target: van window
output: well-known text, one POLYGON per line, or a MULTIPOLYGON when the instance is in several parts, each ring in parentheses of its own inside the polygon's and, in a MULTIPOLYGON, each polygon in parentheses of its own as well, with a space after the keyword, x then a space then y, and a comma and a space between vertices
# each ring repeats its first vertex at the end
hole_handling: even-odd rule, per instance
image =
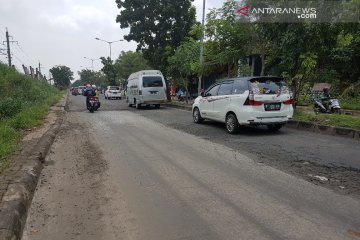
POLYGON ((280 94, 289 93, 289 90, 285 82, 282 78, 276 79, 272 79, 263 78, 259 79, 254 79, 250 80, 251 89, 254 94, 280 94))
POLYGON ((162 77, 158 76, 144 76, 143 79, 143 86, 144 88, 149 87, 163 87, 163 84, 162 77))
POLYGON ((233 82, 231 81, 229 82, 223 82, 220 86, 218 93, 218 95, 231 95, 233 86, 233 82))
POLYGON ((206 92, 205 96, 216 96, 218 92, 218 90, 220 86, 221 85, 215 85, 206 92))
POLYGON ((113 86, 115 87, 112 86, 108 88, 110 89, 108 90, 120 90, 120 87, 117 87, 113 86))
POLYGON ((249 90, 248 83, 248 81, 244 80, 236 80, 233 85, 232 94, 242 94, 246 91, 249 90))

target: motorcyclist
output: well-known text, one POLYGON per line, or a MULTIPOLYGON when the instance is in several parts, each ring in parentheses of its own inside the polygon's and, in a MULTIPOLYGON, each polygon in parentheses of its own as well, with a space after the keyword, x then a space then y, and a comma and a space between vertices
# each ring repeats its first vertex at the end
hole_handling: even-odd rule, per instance
POLYGON ((323 106, 327 109, 325 110, 329 110, 330 98, 329 90, 328 88, 324 88, 323 91, 323 93, 321 99, 323 106))
POLYGON ((88 83, 87 82, 86 87, 83 92, 83 94, 86 98, 86 106, 90 105, 89 104, 89 98, 93 96, 96 96, 96 92, 95 91, 90 83, 88 83))

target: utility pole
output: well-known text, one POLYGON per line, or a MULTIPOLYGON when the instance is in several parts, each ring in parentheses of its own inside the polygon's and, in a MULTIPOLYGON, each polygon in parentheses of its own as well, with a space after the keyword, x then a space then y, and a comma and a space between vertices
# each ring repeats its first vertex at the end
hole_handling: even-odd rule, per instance
MULTIPOLYGON (((202 68, 203 63, 204 43, 204 37, 205 13, 205 6, 206 0, 203 0, 203 8, 202 23, 201 30, 200 53, 200 65, 202 68)), ((199 77, 198 88, 198 94, 200 95, 202 88, 202 71, 199 77)))
POLYGON ((11 55, 10 45, 9 36, 8 30, 6 27, 6 37, 7 47, 8 63, 9 67, 10 67, 12 66, 11 55))
POLYGON ((18 43, 16 42, 18 41, 10 41, 10 37, 13 38, 9 35, 8 30, 6 27, 6 37, 7 49, 8 63, 9 67, 12 67, 11 51, 10 47, 10 43, 14 43, 14 42, 18 43))

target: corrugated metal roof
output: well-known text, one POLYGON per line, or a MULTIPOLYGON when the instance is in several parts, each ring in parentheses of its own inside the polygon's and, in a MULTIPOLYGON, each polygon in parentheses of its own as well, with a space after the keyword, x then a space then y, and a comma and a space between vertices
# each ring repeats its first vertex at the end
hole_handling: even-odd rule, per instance
POLYGON ((327 83, 315 83, 312 89, 312 91, 323 91, 324 88, 330 89, 331 88, 331 84, 327 83))

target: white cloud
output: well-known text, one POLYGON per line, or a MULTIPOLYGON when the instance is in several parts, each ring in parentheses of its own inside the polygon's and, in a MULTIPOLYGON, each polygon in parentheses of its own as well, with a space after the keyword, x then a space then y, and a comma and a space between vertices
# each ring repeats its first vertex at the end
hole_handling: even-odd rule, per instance
POLYGON ((62 15, 56 16, 42 15, 43 18, 47 21, 53 26, 55 27, 59 27, 64 29, 68 29, 75 30, 75 31, 80 30, 80 28, 76 20, 70 15, 62 15))

